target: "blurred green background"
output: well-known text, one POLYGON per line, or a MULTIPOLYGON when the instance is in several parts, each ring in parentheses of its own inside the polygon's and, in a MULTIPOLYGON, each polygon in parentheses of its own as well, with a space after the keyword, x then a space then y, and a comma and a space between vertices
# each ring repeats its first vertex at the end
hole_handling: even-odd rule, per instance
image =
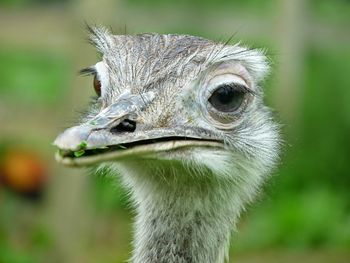
POLYGON ((265 47, 273 63, 271 77, 265 82, 266 102, 276 110, 276 117, 283 125, 285 145, 281 163, 256 203, 243 215, 238 232, 232 243, 231 256, 234 262, 296 262, 341 263, 350 262, 350 53, 350 0, 240 0, 194 0, 190 1, 140 0, 50 0, 0 0, 0 263, 65 262, 125 262, 130 254, 132 210, 125 194, 116 180, 105 175, 87 176, 91 171, 63 168, 56 164, 53 158, 54 149, 50 144, 58 133, 73 123, 88 103, 93 93, 91 79, 77 76, 76 72, 81 68, 94 64, 98 58, 94 49, 87 44, 83 23, 111 25, 116 33, 131 33, 148 32, 192 34, 223 41, 234 35, 233 41, 240 41, 252 47, 265 47))

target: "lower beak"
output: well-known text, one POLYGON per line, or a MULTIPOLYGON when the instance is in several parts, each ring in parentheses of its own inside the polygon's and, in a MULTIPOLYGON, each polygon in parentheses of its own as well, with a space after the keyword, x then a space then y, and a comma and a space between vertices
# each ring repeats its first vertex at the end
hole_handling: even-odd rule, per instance
POLYGON ((205 140, 204 141, 192 139, 180 140, 172 139, 174 140, 154 142, 150 144, 142 144, 134 146, 128 148, 123 145, 117 145, 99 150, 88 150, 85 155, 77 157, 71 154, 67 156, 62 154, 59 150, 56 154, 56 160, 60 163, 67 166, 75 167, 86 166, 90 166, 98 164, 104 162, 109 162, 119 160, 134 158, 143 158, 146 156, 150 156, 164 152, 168 152, 176 150, 183 150, 188 149, 193 147, 210 148, 222 148, 224 147, 223 143, 217 141, 213 141, 205 140))

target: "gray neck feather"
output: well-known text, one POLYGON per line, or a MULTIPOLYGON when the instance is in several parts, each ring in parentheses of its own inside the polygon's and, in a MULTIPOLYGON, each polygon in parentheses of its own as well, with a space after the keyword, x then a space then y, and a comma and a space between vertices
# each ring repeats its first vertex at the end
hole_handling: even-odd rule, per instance
POLYGON ((133 198, 135 202, 137 215, 135 225, 134 252, 131 262, 136 263, 223 263, 228 257, 228 251, 230 235, 235 226, 236 221, 242 208, 242 197, 233 182, 221 181, 210 175, 210 171, 201 172, 200 176, 184 168, 164 166, 156 169, 140 168, 140 164, 128 164, 125 168, 121 165, 117 168, 123 175, 124 182, 131 188, 133 198))

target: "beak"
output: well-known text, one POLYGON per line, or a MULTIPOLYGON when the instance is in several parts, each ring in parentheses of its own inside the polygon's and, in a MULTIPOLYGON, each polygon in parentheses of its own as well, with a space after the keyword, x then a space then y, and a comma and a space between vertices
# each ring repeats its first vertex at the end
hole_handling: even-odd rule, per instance
POLYGON ((128 93, 121 95, 116 102, 103 110, 95 117, 89 121, 80 125, 69 128, 57 137, 53 144, 59 148, 55 159, 60 163, 69 166, 87 166, 123 158, 129 158, 136 155, 143 156, 157 152, 164 152, 187 147, 224 147, 222 141, 219 141, 216 136, 208 131, 182 127, 154 128, 153 129, 142 127, 140 123, 136 123, 137 127, 134 132, 111 132, 114 128, 124 124, 126 120, 136 120, 140 115, 140 111, 147 107, 154 100, 155 96, 154 92, 150 91, 149 92, 137 95, 128 93))
POLYGON ((134 95, 129 93, 122 94, 116 102, 104 109, 95 117, 87 122, 80 125, 69 128, 59 135, 55 140, 53 144, 62 150, 67 150, 76 151, 84 149, 97 148, 106 146, 102 137, 92 136, 90 135, 96 134, 96 131, 109 131, 126 119, 133 119, 137 114, 140 111, 150 104, 155 97, 154 92, 151 91, 146 93, 138 95, 134 95))

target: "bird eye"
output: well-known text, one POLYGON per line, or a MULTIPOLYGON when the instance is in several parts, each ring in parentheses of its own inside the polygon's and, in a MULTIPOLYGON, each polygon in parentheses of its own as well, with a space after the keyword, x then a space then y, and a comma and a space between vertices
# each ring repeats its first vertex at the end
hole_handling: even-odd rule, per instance
POLYGON ((228 113, 232 113, 238 110, 242 104, 244 100, 246 92, 245 89, 247 88, 240 86, 228 84, 223 84, 218 87, 212 94, 208 100, 211 105, 217 110, 221 112, 228 113))
POLYGON ((101 83, 97 76, 97 74, 94 75, 93 83, 94 89, 97 95, 100 96, 101 96, 101 83))

